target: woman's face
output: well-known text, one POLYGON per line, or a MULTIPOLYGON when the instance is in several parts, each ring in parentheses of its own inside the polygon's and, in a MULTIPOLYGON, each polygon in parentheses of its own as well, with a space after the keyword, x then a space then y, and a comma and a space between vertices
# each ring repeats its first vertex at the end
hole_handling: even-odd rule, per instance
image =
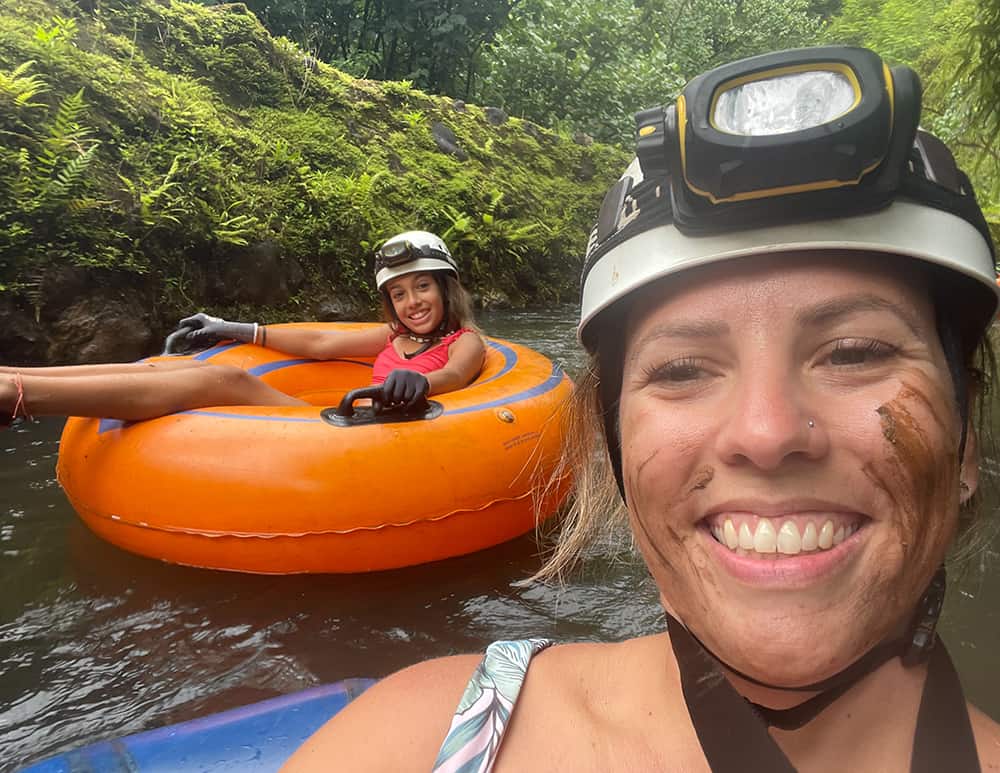
POLYGON ((931 301, 905 261, 880 255, 760 257, 718 265, 666 281, 635 306, 628 328, 620 409, 623 471, 633 530, 665 603, 712 650, 737 669, 772 683, 793 687, 827 678, 906 624, 955 533, 959 505, 976 486, 973 442, 961 474, 958 456, 960 426, 951 379, 936 332, 931 301))
POLYGON ((432 333, 440 326, 444 315, 444 303, 439 284, 431 273, 424 272, 403 275, 390 281, 387 286, 388 295, 398 318, 409 330, 416 334, 425 335, 432 333))

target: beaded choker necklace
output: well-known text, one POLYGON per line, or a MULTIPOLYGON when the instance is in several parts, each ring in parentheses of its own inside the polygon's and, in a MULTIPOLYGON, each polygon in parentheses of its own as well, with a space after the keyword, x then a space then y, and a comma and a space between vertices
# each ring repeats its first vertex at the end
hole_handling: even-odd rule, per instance
POLYGON ((423 337, 415 335, 411 333, 407 333, 406 337, 412 341, 423 344, 432 342, 435 339, 432 337, 423 337))

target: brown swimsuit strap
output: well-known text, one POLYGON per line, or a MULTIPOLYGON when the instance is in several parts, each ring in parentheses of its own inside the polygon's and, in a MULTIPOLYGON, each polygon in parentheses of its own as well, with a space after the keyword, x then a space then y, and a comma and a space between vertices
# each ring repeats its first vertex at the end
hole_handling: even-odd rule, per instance
MULTIPOLYGON (((794 773, 794 767, 768 732, 768 726, 803 726, 799 706, 788 710, 796 721, 781 722, 781 710, 768 710, 766 715, 758 711, 732 687, 717 660, 709 654, 686 628, 668 614, 667 618, 671 644, 678 664, 684 697, 701 746, 713 773, 794 773)), ((943 642, 938 637, 931 653, 915 731, 910 773, 930 773, 947 769, 950 773, 980 773, 977 750, 961 685, 943 642)), ((824 693, 805 703, 813 703, 810 720, 846 690, 846 686, 831 691, 832 699, 824 693)))

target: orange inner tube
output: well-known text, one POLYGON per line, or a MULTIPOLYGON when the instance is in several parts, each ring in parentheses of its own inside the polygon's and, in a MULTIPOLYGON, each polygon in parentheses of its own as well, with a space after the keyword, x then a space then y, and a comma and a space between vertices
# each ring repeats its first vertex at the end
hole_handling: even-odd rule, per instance
MULTIPOLYGON (((131 424, 111 420, 71 418, 64 428, 57 471, 59 480, 80 517, 101 537, 129 551, 179 564, 254 573, 357 572, 395 568, 473 552, 526 533, 558 507, 569 482, 554 486, 537 504, 535 494, 552 473, 561 447, 561 410, 573 386, 560 367, 527 347, 487 338, 487 359, 481 375, 465 389, 432 397, 443 409, 436 419, 338 428, 322 418, 323 407, 336 405, 348 390, 369 384, 372 358, 350 358, 322 362, 290 358, 279 352, 245 344, 225 344, 192 356, 199 360, 241 366, 276 388, 310 402, 308 406, 231 406, 192 410, 131 424)), ((360 327, 359 323, 303 323, 305 327, 334 331, 360 327)))

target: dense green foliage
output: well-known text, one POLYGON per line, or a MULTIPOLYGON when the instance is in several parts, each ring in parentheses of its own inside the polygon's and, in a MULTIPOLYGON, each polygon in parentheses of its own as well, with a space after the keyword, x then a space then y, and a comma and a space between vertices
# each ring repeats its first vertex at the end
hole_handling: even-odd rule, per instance
POLYGON ((983 122, 984 127, 995 137, 1000 136, 1000 0, 985 0, 980 3, 976 23, 972 28, 973 44, 978 48, 979 58, 970 69, 973 85, 978 96, 978 116, 983 122))
POLYGON ((816 39, 822 22, 806 0, 612 0, 524 0, 487 54, 477 101, 501 104, 512 113, 549 125, 583 130, 604 141, 623 142, 631 138, 634 112, 673 99, 686 80, 716 64, 771 50, 808 45, 816 39))
POLYGON ((891 64, 907 64, 921 75, 924 87, 922 125, 947 142, 964 168, 969 171, 996 237, 1000 242, 1000 149, 997 142, 1000 129, 1000 14, 996 0, 981 3, 974 0, 845 0, 841 15, 833 19, 825 31, 825 38, 831 42, 850 43, 866 46, 878 52, 891 64))
POLYGON ((584 131, 599 139, 629 145, 633 112, 671 99, 688 78, 716 64, 763 51, 828 42, 870 46, 894 63, 906 63, 918 69, 927 88, 925 124, 961 149, 962 162, 971 169, 985 202, 1000 202, 1000 157, 993 146, 1000 129, 1000 0, 601 0, 419 0, 254 0, 250 4, 274 33, 287 36, 355 74, 411 79, 418 86, 435 92, 446 82, 445 92, 484 104, 498 104, 512 114, 567 131, 584 131), (426 61, 436 60, 433 77, 426 61))
MULTIPOLYGON (((585 131, 602 140, 623 142, 631 132, 631 114, 673 96, 683 80, 716 63, 767 50, 810 44, 817 36, 822 19, 839 9, 839 0, 491 0, 248 0, 247 4, 274 34, 287 36, 314 55, 355 75, 383 79, 405 79, 426 90, 502 107, 511 113, 548 126, 585 131)), ((220 0, 200 0, 211 5, 220 0)))
MULTIPOLYGON (((482 53, 506 22, 511 9, 519 0, 323 0, 319 1, 287 0, 247 0, 246 4, 272 32, 288 37, 316 57, 357 75, 385 80, 410 80, 420 88, 433 92, 470 99, 482 53)), ((207 4, 214 4, 214 0, 201 0, 207 4)))
POLYGON ((180 308, 205 302, 209 280, 250 246, 266 242, 300 265, 309 281, 283 314, 294 313, 297 304, 332 291, 370 297, 371 246, 405 227, 424 227, 444 233, 455 245, 465 278, 479 292, 503 291, 516 302, 572 298, 587 230, 604 189, 623 164, 624 152, 596 145, 585 147, 514 119, 493 127, 479 107, 465 107, 412 89, 409 83, 357 81, 310 57, 286 39, 273 39, 243 4, 212 7, 156 0, 9 0, 0 9, 0 288, 41 303, 40 288, 52 268, 68 264, 148 276, 163 286, 163 300, 180 308), (463 160, 438 150, 430 129, 438 121, 451 129, 468 158, 463 160))

